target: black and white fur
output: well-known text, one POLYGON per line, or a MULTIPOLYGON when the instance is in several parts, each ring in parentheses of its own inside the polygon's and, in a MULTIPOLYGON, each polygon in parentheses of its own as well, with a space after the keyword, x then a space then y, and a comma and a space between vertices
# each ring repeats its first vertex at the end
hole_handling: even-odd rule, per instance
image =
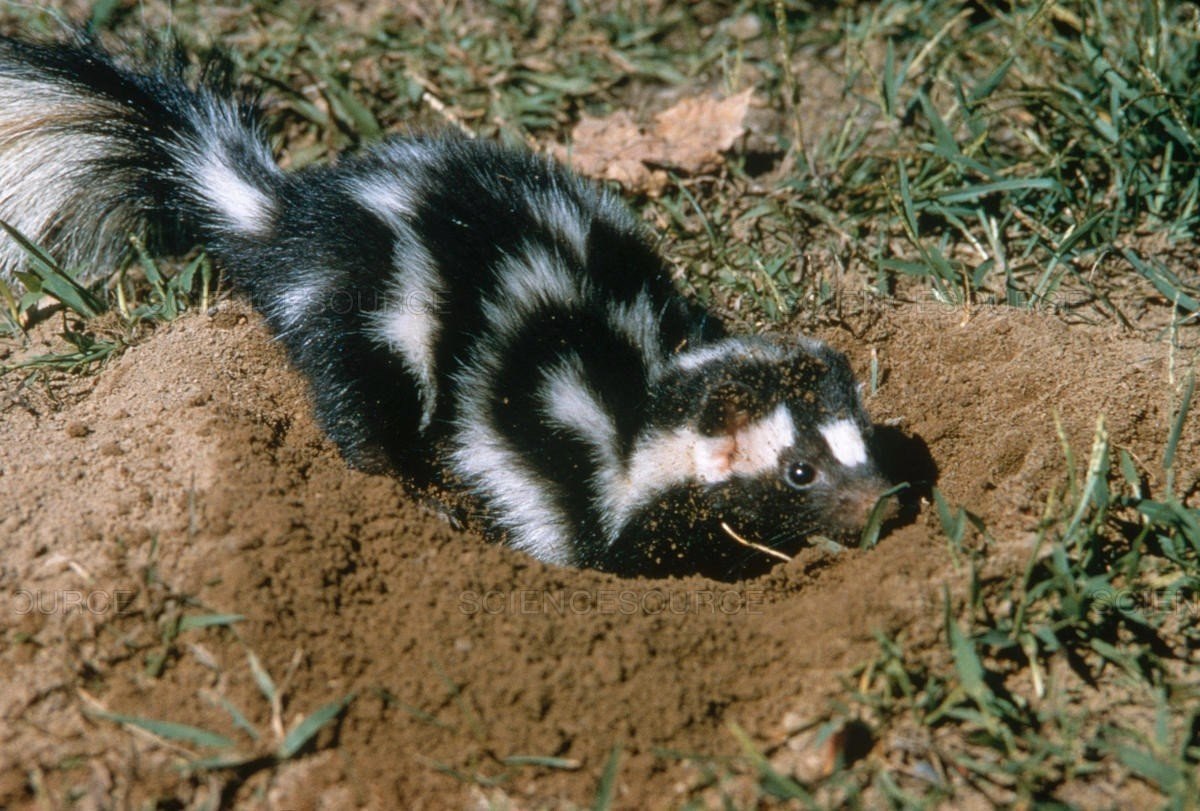
MULTIPOLYGON (((69 266, 102 270, 121 262, 131 233, 167 248, 201 241, 260 312, 309 381, 319 421, 352 466, 450 483, 468 492, 490 535, 547 562, 635 574, 703 574, 732 578, 767 568, 774 558, 738 543, 722 525, 756 543, 791 554, 812 534, 855 531, 885 488, 868 447, 872 428, 845 357, 816 340, 725 336, 718 320, 681 299, 640 225, 616 199, 544 158, 484 142, 445 136, 398 138, 327 167, 284 173, 272 157, 256 107, 232 91, 225 71, 211 68, 192 82, 182 59, 152 70, 132 69, 84 39, 47 46, 0 38, 0 217, 69 266)), ((0 234, 0 274, 11 276, 25 261, 20 247, 0 234)))

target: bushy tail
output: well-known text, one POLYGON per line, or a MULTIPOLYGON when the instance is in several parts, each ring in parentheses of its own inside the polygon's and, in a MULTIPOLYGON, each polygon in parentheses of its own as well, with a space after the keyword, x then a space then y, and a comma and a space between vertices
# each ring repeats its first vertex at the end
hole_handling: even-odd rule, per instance
MULTIPOLYGON (((195 86, 189 85, 181 57, 149 74, 132 71, 81 37, 67 44, 37 45, 0 37, 0 219, 45 249, 64 266, 80 270, 84 277, 110 271, 128 250, 132 234, 156 244, 188 245, 177 240, 230 241, 261 236, 274 218, 282 175, 270 154, 255 107, 229 91, 228 71, 208 67, 195 86)), ((23 249, 0 229, 0 277, 8 277, 27 263, 23 249)))

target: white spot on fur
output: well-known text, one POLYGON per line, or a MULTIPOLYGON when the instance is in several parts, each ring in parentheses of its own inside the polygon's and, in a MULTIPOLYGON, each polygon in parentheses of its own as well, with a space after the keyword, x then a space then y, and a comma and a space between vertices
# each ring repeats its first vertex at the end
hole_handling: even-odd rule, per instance
POLYGON ((251 234, 260 234, 268 229, 273 215, 273 205, 271 200, 263 191, 241 177, 233 166, 227 154, 221 151, 206 156, 192 167, 198 186, 197 192, 208 204, 233 230, 251 234))
POLYGON ((610 467, 616 464, 616 429, 612 416, 605 409, 592 389, 586 382, 583 368, 578 356, 574 355, 548 373, 540 397, 545 404, 545 413, 552 423, 572 432, 593 446, 600 461, 610 467))
POLYGON ((732 345, 728 342, 724 341, 686 351, 675 356, 672 360, 672 365, 682 370, 691 371, 698 369, 708 364, 741 352, 741 347, 732 345))
POLYGON ((444 295, 444 284, 428 251, 417 242, 398 241, 394 258, 394 275, 387 292, 384 305, 368 316, 370 334, 377 340, 399 355, 407 371, 416 379, 422 406, 420 428, 423 432, 430 424, 437 405, 436 346, 441 327, 438 310, 444 295))
POLYGON ((521 457, 494 428, 484 410, 483 398, 473 398, 465 403, 464 413, 460 416, 453 459, 453 467, 474 488, 488 495, 497 523, 509 532, 508 544, 544 561, 560 565, 572 565, 574 561, 569 542, 570 532, 566 517, 548 502, 546 491, 550 484, 529 470, 521 457))
POLYGON ((671 364, 677 368, 686 371, 694 371, 710 364, 716 363, 732 358, 751 360, 758 360, 769 363, 782 361, 787 355, 786 349, 775 343, 754 338, 735 337, 722 340, 677 354, 671 360, 671 364))
POLYGON ((436 347, 441 328, 438 310, 445 295, 445 284, 430 253, 414 235, 410 222, 418 203, 418 174, 423 171, 425 152, 417 146, 396 143, 383 148, 381 155, 393 161, 410 174, 406 176, 379 173, 353 179, 347 184, 348 190, 363 206, 384 221, 396 236, 393 260, 393 275, 382 307, 368 316, 369 330, 375 339, 399 355, 406 369, 417 381, 422 410, 419 426, 423 432, 430 425, 437 406, 436 347))
POLYGON ((754 476, 778 469, 780 454, 795 443, 795 427, 786 405, 781 404, 767 416, 744 426, 727 436, 708 437, 689 427, 643 437, 636 446, 624 475, 614 480, 608 492, 611 517, 606 523, 611 541, 632 512, 659 492, 687 481, 699 481, 712 486, 735 476, 754 476))
POLYGON ((302 326, 301 322, 314 306, 320 303, 325 292, 325 284, 319 281, 307 283, 297 283, 285 290, 271 306, 272 315, 278 320, 278 335, 281 336, 295 327, 302 326))
POLYGON ((541 307, 548 305, 578 307, 584 296, 581 280, 545 249, 523 244, 515 254, 506 257, 494 271, 501 283, 495 298, 484 301, 482 307, 486 317, 502 334, 515 335, 528 321, 528 316, 541 307))
POLYGON ((586 251, 590 222, 584 219, 577 203, 568 197, 564 191, 556 186, 543 193, 530 196, 529 209, 534 218, 544 227, 552 233, 560 236, 573 252, 575 260, 582 262, 586 260, 586 251))
POLYGON ((497 272, 502 280, 502 288, 507 298, 528 310, 545 303, 570 303, 579 301, 579 290, 573 274, 542 249, 527 246, 516 256, 507 258, 497 272))
POLYGON ((652 380, 661 374, 663 362, 660 350, 660 331, 659 318, 647 294, 643 292, 638 294, 631 304, 622 304, 610 303, 608 319, 611 326, 630 341, 631 345, 640 349, 644 363, 652 380))
POLYGON ((225 100, 201 93, 197 106, 188 112, 194 132, 188 135, 180 134, 180 142, 170 150, 179 154, 184 174, 183 191, 209 210, 224 225, 235 233, 258 236, 268 231, 275 213, 275 203, 270 189, 259 186, 251 179, 255 174, 276 175, 280 171, 268 149, 239 118, 236 108, 225 100), (236 145, 239 156, 236 160, 231 150, 236 145))
POLYGON ((843 465, 847 467, 853 467, 864 464, 868 458, 867 449, 862 435, 857 425, 853 421, 842 419, 823 425, 819 429, 834 457, 843 465))
POLYGON ((395 176, 385 177, 368 176, 364 178, 356 178, 348 184, 351 192, 363 206, 395 227, 398 221, 408 219, 416 212, 417 196, 415 184, 395 176))

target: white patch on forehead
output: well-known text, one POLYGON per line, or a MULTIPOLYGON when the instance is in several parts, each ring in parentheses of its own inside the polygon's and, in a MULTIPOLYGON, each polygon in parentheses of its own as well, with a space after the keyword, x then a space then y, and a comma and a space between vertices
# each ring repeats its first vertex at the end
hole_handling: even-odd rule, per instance
POLYGON ((780 454, 795 443, 795 427, 790 413, 783 403, 767 416, 739 428, 732 434, 714 437, 704 436, 691 427, 644 437, 635 448, 624 476, 612 479, 608 489, 610 518, 606 523, 609 527, 621 527, 632 512, 659 492, 689 480, 718 485, 736 475, 753 476, 777 469, 780 454))
POLYGON ((732 434, 710 438, 699 438, 694 447, 695 469, 696 477, 708 483, 717 483, 735 475, 752 476, 777 468, 781 453, 796 442, 794 424, 786 405, 781 404, 767 416, 736 429, 732 434))
POLYGON ((846 467, 853 467, 864 464, 868 458, 866 446, 862 435, 856 424, 850 420, 842 419, 821 426, 819 430, 836 460, 846 467))
POLYGON ((738 430, 734 435, 735 446, 730 461, 730 471, 735 474, 753 475, 777 467, 780 454, 795 443, 795 430, 791 414, 785 404, 780 404, 769 415, 738 430))

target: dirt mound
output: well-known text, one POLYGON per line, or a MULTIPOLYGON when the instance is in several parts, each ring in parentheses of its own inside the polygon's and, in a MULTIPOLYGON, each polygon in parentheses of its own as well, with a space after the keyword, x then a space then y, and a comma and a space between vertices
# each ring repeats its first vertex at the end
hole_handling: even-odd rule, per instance
MULTIPOLYGON (((820 719, 849 669, 875 652, 874 632, 902 633, 910 648, 930 646, 940 633, 943 583, 959 583, 933 509, 866 552, 810 550, 758 580, 730 585, 703 580, 637 581, 551 567, 454 529, 391 480, 349 471, 312 422, 302 383, 245 306, 227 302, 215 314, 187 317, 127 352, 102 374, 51 400, 9 380, 0 431, 0 483, 7 507, 0 519, 0 598, 13 607, 0 650, 0 667, 10 682, 0 702, 0 806, 42 797, 139 804, 164 795, 192 803, 211 795, 278 808, 434 806, 507 796, 524 805, 590 804, 614 746, 621 751, 617 805, 680 804, 703 776, 677 755, 737 753, 734 723, 761 744, 779 743, 798 720, 820 719), (133 732, 104 718, 106 712, 192 724, 232 738, 243 752, 263 752, 312 711, 350 696, 349 706, 294 758, 280 768, 188 774, 175 768, 179 754, 161 735, 133 732), (206 628, 179 627, 181 616, 242 614, 206 628), (258 661, 282 696, 275 707, 263 697, 258 661)), ((985 520, 1017 572, 1023 566, 1044 497, 1065 467, 1055 414, 1078 457, 1085 460, 1096 420, 1104 414, 1115 446, 1128 449, 1152 478, 1161 467, 1173 360, 1167 343, 1006 309, 974 311, 912 305, 866 312, 822 336, 848 352, 865 380, 875 351, 880 383, 867 402, 874 418, 924 442, 939 469, 938 488, 985 520)), ((1185 432, 1180 481, 1197 480, 1197 431, 1185 432)))

